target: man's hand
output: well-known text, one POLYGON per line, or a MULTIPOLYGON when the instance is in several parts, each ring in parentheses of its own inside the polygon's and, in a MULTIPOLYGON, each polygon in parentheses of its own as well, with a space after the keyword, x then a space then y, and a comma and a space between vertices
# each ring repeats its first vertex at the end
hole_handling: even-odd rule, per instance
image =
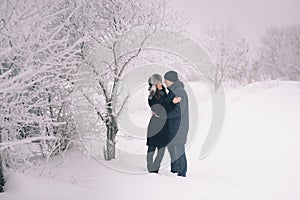
POLYGON ((175 104, 179 103, 180 101, 181 103, 181 97, 176 96, 176 97, 173 98, 172 102, 175 104))

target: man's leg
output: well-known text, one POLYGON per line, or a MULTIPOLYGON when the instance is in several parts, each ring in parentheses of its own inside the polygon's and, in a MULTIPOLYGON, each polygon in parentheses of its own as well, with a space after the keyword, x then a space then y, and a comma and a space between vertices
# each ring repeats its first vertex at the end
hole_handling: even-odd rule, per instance
POLYGON ((175 146, 173 144, 169 144, 168 146, 168 150, 170 154, 171 162, 171 172, 174 173, 178 173, 177 159, 175 150, 175 146))
POLYGON ((148 172, 153 172, 154 170, 153 158, 155 151, 156 147, 150 146, 148 146, 147 155, 147 166, 148 172))
POLYGON ((176 155, 178 158, 177 162, 178 168, 178 176, 182 176, 184 177, 186 176, 187 168, 187 161, 185 153, 185 145, 183 144, 179 144, 175 146, 175 149, 176 155))

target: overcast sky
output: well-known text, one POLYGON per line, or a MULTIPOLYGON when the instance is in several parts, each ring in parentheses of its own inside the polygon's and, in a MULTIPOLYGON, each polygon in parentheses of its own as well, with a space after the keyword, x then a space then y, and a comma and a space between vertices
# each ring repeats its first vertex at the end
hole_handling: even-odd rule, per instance
POLYGON ((170 7, 176 10, 183 10, 191 17, 191 21, 187 29, 193 32, 198 32, 206 25, 210 23, 224 21, 231 21, 242 34, 253 44, 257 44, 259 41, 259 36, 263 34, 265 27, 268 27, 272 25, 278 25, 295 24, 300 23, 300 0, 167 0, 170 7))

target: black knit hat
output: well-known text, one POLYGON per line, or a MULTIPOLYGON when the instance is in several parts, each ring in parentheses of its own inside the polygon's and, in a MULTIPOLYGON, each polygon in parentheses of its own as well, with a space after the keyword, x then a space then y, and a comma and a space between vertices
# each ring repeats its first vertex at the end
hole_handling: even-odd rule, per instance
POLYGON ((167 81, 168 80, 172 82, 176 82, 174 81, 178 80, 178 76, 177 72, 173 71, 167 71, 169 72, 165 73, 164 77, 167 81))

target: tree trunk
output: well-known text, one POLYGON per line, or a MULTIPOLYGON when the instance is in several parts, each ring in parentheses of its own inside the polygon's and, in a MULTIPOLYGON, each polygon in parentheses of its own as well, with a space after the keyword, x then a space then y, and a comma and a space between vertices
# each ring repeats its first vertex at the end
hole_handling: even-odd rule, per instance
MULTIPOLYGON (((0 151, 0 193, 4 192, 5 181, 4 176, 4 168, 3 164, 4 164, 2 159, 2 155, 3 151, 0 151)), ((2 143, 2 137, 0 134, 0 143, 2 143)), ((1 133, 1 129, 2 129, 0 126, 0 131, 1 133)))
POLYGON ((106 145, 106 149, 104 149, 104 154, 105 160, 110 160, 115 159, 115 149, 116 143, 115 138, 118 131, 117 120, 116 122, 116 117, 111 114, 110 114, 109 118, 106 123, 107 132, 106 145))
POLYGON ((4 190, 5 182, 3 169, 4 167, 3 168, 2 155, 0 151, 0 193, 4 192, 4 190))
POLYGON ((105 160, 110 160, 115 159, 115 142, 108 138, 107 137, 106 145, 105 156, 105 160))

